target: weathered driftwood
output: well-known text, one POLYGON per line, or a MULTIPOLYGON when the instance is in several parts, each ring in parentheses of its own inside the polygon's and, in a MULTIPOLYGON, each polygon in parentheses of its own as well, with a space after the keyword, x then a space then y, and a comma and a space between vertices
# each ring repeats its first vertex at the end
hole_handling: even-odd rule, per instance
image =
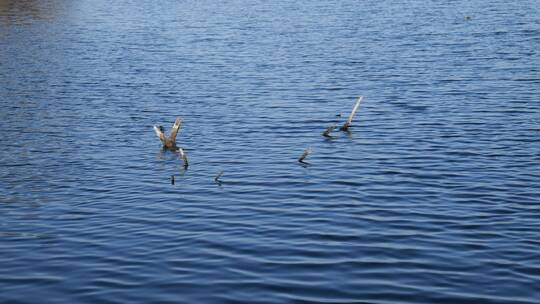
POLYGON ((164 130, 163 126, 155 126, 154 124, 153 128, 155 133, 158 137, 160 140, 160 141, 164 142, 165 140, 164 130))
POLYGON ((312 153, 312 149, 310 148, 308 148, 304 150, 303 154, 299 157, 298 161, 302 163, 305 163, 304 159, 309 155, 312 153))
POLYGON ((336 124, 332 125, 325 129, 325 131, 321 134, 326 137, 331 137, 331 135, 330 135, 332 131, 336 128, 336 124))
POLYGON ((182 122, 182 119, 179 117, 177 117, 175 122, 172 128, 169 136, 166 136, 164 130, 163 126, 155 126, 153 127, 156 134, 159 138, 162 143, 164 148, 174 150, 176 149, 176 138, 182 122))
POLYGON ((359 96, 347 120, 344 124, 340 129, 340 130, 345 131, 347 131, 349 128, 351 124, 355 114, 358 109, 360 104, 363 99, 363 96, 359 96))

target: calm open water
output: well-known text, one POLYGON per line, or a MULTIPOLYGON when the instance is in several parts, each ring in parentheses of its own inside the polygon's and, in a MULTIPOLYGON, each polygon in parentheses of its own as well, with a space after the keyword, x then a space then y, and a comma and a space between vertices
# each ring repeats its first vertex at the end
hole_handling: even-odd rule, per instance
POLYGON ((526 1, 281 1, 8 1, 0 2, 0 303, 474 303, 539 303, 540 293, 540 1, 526 1), (177 141, 187 151, 190 165, 186 172, 175 154, 162 151, 151 127, 157 123, 169 128, 178 114, 185 119, 177 141), (320 133, 332 123, 344 121, 358 95, 366 96, 349 134, 337 131, 327 140, 320 133), (295 160, 311 146, 310 166, 302 166, 295 160), (222 169, 221 186, 213 180, 222 169))

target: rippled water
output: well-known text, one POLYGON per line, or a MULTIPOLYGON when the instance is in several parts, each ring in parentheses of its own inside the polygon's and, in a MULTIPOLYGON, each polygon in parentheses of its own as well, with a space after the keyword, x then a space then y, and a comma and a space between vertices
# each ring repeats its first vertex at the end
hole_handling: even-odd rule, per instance
POLYGON ((538 303, 540 296, 540 3, 536 1, 281 1, 0 1, 0 278, 0 303, 131 303, 511 303, 538 303), (186 172, 174 153, 162 151, 151 127, 158 123, 170 128, 177 114, 185 120, 177 141, 188 153, 190 165, 186 172), (330 124, 344 121, 358 94, 365 97, 350 133, 336 131, 330 140, 320 134, 330 124), (314 150, 303 167, 296 160, 308 146, 314 150), (220 186, 213 179, 223 169, 220 186))

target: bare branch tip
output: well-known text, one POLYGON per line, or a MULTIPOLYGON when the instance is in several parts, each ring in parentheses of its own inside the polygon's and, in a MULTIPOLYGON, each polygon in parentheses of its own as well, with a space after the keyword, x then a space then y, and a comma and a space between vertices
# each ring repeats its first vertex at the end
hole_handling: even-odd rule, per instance
POLYGON ((359 96, 356 101, 350 114, 347 120, 340 129, 340 130, 345 131, 347 131, 352 123, 354 117, 363 99, 363 96, 359 96))

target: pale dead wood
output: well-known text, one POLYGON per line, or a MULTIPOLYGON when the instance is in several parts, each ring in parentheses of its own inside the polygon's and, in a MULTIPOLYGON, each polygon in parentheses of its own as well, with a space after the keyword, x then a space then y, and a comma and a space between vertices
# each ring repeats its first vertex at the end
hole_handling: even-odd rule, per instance
POLYGON ((171 129, 171 133, 170 134, 169 139, 174 142, 176 141, 177 134, 179 130, 182 123, 182 119, 179 117, 177 117, 173 126, 171 129))
POLYGON ((344 124, 340 129, 340 130, 345 131, 347 131, 349 128, 351 124, 355 114, 357 111, 363 99, 363 96, 359 96, 347 120, 344 124))
POLYGON ((163 131, 163 127, 161 126, 153 126, 154 131, 163 144, 165 143, 165 137, 166 137, 163 131))

